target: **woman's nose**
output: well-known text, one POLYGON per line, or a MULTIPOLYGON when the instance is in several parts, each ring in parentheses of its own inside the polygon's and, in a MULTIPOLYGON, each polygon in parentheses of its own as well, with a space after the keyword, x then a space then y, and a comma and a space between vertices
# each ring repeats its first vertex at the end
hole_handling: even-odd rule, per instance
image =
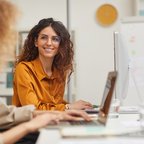
POLYGON ((47 44, 50 45, 52 44, 52 39, 50 38, 47 39, 47 44))

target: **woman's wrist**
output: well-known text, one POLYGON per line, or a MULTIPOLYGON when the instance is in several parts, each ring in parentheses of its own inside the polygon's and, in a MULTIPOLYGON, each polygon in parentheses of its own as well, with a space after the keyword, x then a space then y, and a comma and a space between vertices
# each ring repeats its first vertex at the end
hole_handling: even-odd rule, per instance
POLYGON ((70 104, 66 104, 65 106, 65 110, 69 110, 70 108, 70 104))
POLYGON ((30 120, 29 122, 25 122, 22 124, 24 129, 25 129, 26 134, 27 133, 32 132, 34 131, 32 127, 31 126, 30 120))

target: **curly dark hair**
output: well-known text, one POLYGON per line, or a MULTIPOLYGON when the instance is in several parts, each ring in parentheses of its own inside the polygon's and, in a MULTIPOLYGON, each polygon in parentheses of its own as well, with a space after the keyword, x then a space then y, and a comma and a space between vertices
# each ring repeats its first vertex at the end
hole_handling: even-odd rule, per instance
POLYGON ((52 67, 54 67, 58 69, 63 74, 68 71, 71 73, 72 71, 73 73, 73 57, 74 53, 73 48, 73 44, 70 38, 70 35, 68 31, 65 27, 62 22, 58 21, 56 21, 52 18, 46 18, 41 20, 40 20, 37 25, 34 26, 30 31, 24 43, 24 45, 22 49, 22 52, 18 57, 16 64, 20 63, 22 61, 31 61, 37 58, 39 54, 38 52, 38 48, 35 45, 35 41, 38 37, 39 33, 45 28, 49 26, 53 27, 52 28, 61 39, 60 43, 59 48, 58 54, 55 56, 52 67))

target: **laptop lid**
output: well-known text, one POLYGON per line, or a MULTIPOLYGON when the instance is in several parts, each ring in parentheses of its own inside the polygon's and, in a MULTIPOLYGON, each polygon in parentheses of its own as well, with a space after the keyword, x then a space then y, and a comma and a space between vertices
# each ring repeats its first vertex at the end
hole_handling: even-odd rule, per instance
POLYGON ((103 97, 101 102, 99 111, 98 116, 98 121, 103 124, 106 125, 107 119, 108 119, 108 115, 110 110, 110 106, 112 101, 112 98, 114 94, 115 84, 116 86, 117 72, 115 71, 111 71, 110 73, 109 71, 107 78, 103 94, 103 97))

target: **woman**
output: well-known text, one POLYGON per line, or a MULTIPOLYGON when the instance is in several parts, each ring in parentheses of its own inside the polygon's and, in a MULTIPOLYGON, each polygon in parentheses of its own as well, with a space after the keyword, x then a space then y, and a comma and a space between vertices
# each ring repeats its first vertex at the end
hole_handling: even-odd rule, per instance
POLYGON ((30 104, 34 104, 38 110, 55 110, 76 109, 87 109, 92 108, 92 105, 88 102, 80 100, 74 103, 68 104, 64 99, 64 92, 66 83, 69 81, 70 74, 73 72, 73 46, 68 32, 64 25, 59 21, 55 21, 53 18, 41 19, 38 24, 33 27, 30 31, 24 44, 23 50, 17 61, 14 76, 14 86, 13 105, 20 106, 30 104))
MULTIPOLYGON (((82 116, 82 117, 87 120, 91 120, 90 119, 84 112, 78 111, 72 111, 60 112, 54 111, 56 112, 44 111, 36 111, 34 106, 33 105, 29 105, 17 108, 18 107, 12 106, 8 106, 4 104, 0 101, 0 130, 3 130, 4 132, 0 134, 0 144, 4 143, 5 144, 14 143, 27 134, 33 132, 37 131, 38 129, 47 125, 48 124, 53 123, 57 123, 61 120, 77 120, 77 116, 82 116), (4 131, 5 127, 6 129, 11 128, 10 130, 4 131)), ((0 70, 2 70, 6 64, 6 62, 10 57, 10 59, 14 57, 14 52, 16 40, 16 36, 15 25, 16 20, 18 11, 16 7, 13 4, 6 0, 0 0, 0 70)))

